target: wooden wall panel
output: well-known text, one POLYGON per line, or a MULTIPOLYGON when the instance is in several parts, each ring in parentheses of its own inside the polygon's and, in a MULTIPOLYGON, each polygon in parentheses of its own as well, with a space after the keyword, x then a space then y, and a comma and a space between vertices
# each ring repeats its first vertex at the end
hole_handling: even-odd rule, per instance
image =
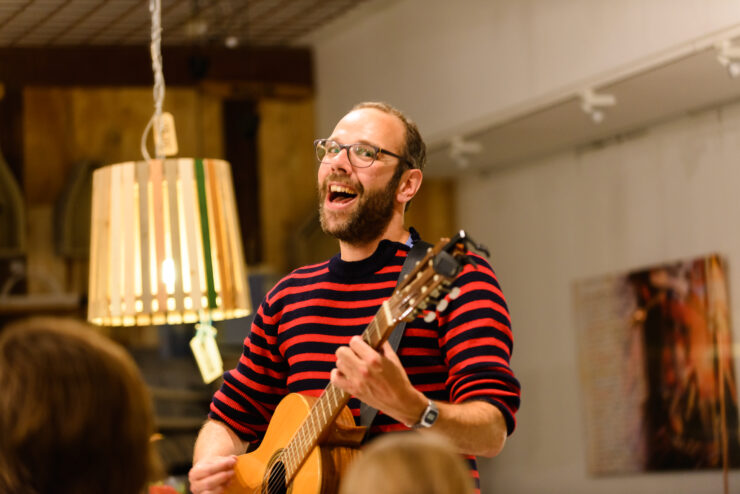
MULTIPOLYGON (((151 88, 52 88, 30 87, 24 90, 24 165, 25 177, 24 189, 29 205, 55 201, 71 168, 81 160, 95 160, 103 164, 143 159, 140 150, 141 135, 154 110, 151 88)), ((223 158, 220 98, 191 89, 171 88, 166 91, 164 109, 174 114, 181 156, 223 158)), ((154 153, 150 135, 148 142, 149 153, 154 153)))
MULTIPOLYGON (((311 252, 295 253, 294 248, 299 243, 296 236, 304 224, 315 221, 317 209, 316 189, 317 169, 312 144, 314 137, 314 103, 309 99, 292 101, 264 99, 259 105, 260 126, 258 140, 259 172, 261 185, 261 214, 263 237, 263 262, 282 273, 294 268, 305 259, 317 259, 322 245, 313 244, 311 252)), ((322 241, 333 245, 336 251, 335 240, 323 235, 322 241)))
POLYGON ((407 227, 412 226, 418 230, 423 239, 433 244, 442 237, 448 237, 454 235, 461 227, 454 224, 456 216, 455 207, 456 188, 453 180, 447 179, 424 177, 421 187, 406 213, 405 220, 407 227))

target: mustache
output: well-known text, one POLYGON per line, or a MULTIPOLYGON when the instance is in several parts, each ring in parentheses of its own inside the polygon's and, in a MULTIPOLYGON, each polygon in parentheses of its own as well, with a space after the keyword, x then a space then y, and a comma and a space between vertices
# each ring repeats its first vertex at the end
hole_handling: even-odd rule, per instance
POLYGON ((357 191, 358 195, 360 195, 364 192, 364 188, 360 182, 350 180, 346 175, 333 173, 326 177, 319 187, 320 196, 323 197, 325 196, 328 190, 328 184, 331 182, 336 183, 341 185, 345 185, 350 187, 357 191))

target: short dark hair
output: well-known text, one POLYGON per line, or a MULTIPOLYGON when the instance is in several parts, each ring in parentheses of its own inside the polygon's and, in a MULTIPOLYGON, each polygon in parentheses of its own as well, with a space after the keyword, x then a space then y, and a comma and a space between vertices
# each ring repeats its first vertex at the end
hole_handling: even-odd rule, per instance
POLYGON ((126 494, 140 493, 161 471, 161 465, 150 440, 155 427, 151 398, 134 360, 123 348, 80 321, 57 318, 34 318, 9 325, 0 332, 0 381, 2 385, 0 396, 0 491, 6 493, 50 493, 71 494, 83 492, 126 494))
POLYGON ((426 160, 426 146, 415 122, 406 116, 403 112, 389 104, 384 102, 363 102, 354 106, 351 111, 367 108, 375 109, 392 115, 398 118, 404 125, 406 131, 405 140, 405 150, 400 154, 410 163, 412 163, 412 168, 417 168, 423 171, 426 160))

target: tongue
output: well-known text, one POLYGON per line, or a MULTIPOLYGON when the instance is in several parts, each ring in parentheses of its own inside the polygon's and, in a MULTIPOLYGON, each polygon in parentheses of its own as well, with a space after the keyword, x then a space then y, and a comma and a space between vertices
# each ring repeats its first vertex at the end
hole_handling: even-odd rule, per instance
POLYGON ((345 203, 350 201, 357 196, 355 195, 343 193, 332 193, 330 197, 330 201, 332 202, 339 203, 345 203))

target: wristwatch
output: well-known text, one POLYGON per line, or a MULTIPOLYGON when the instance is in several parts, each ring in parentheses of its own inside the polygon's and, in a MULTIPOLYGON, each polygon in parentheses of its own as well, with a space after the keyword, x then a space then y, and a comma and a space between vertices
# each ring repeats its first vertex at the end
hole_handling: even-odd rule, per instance
POLYGON ((439 411, 436 405, 430 399, 427 406, 423 412, 419 420, 416 424, 412 425, 411 428, 428 428, 432 426, 436 421, 439 415, 439 411))

